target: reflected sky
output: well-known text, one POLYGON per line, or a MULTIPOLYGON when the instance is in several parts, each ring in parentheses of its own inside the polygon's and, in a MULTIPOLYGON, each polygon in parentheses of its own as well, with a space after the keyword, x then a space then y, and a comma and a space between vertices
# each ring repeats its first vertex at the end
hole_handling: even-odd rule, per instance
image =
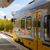
POLYGON ((17 12, 16 15, 22 14, 23 13, 29 10, 39 6, 46 3, 50 1, 50 0, 38 0, 37 2, 37 0, 31 4, 29 4, 17 12))

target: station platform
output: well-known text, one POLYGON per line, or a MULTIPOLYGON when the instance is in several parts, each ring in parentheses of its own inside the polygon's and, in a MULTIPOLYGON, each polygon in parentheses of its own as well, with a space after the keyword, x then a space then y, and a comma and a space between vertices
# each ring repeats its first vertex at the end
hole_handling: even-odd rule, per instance
MULTIPOLYGON (((32 37, 28 35, 18 35, 16 36, 24 39, 26 39, 32 41, 33 41, 33 37, 32 37)), ((13 38, 13 34, 8 32, 4 32, 4 34, 9 36, 13 38)), ((3 32, 2 31, 2 33, 3 33, 3 32)), ((18 34, 19 34, 19 33, 18 32, 18 34)))
POLYGON ((12 38, 1 33, 0 34, 0 50, 29 50, 29 49, 15 42, 12 38))

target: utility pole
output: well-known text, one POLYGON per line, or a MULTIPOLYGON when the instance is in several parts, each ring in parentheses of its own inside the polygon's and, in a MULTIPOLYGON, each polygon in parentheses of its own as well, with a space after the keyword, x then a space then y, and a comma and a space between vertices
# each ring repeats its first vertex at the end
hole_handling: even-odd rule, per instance
POLYGON ((4 16, 4 34, 6 29, 5 27, 7 26, 5 24, 6 16, 4 16))

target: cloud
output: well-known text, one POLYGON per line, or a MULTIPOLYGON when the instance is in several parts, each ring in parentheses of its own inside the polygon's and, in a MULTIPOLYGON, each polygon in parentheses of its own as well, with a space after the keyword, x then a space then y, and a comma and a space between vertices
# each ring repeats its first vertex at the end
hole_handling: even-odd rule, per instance
POLYGON ((0 12, 0 17, 3 16, 5 16, 5 13, 1 11, 0 12))
POLYGON ((0 19, 4 19, 5 14, 7 19, 9 16, 10 20, 13 16, 12 17, 11 13, 5 13, 2 11, 0 11, 0 19))
POLYGON ((10 14, 12 13, 4 13, 6 14, 6 18, 10 18, 10 19, 14 17, 10 14))
POLYGON ((24 7, 25 5, 18 4, 14 4, 8 7, 13 8, 15 8, 24 7))

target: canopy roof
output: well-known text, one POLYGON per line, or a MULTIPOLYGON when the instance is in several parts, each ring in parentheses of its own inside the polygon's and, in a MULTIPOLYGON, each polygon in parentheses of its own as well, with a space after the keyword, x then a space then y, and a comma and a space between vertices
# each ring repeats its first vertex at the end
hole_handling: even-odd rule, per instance
POLYGON ((0 8, 3 7, 1 8, 7 7, 15 0, 0 0, 0 8))

